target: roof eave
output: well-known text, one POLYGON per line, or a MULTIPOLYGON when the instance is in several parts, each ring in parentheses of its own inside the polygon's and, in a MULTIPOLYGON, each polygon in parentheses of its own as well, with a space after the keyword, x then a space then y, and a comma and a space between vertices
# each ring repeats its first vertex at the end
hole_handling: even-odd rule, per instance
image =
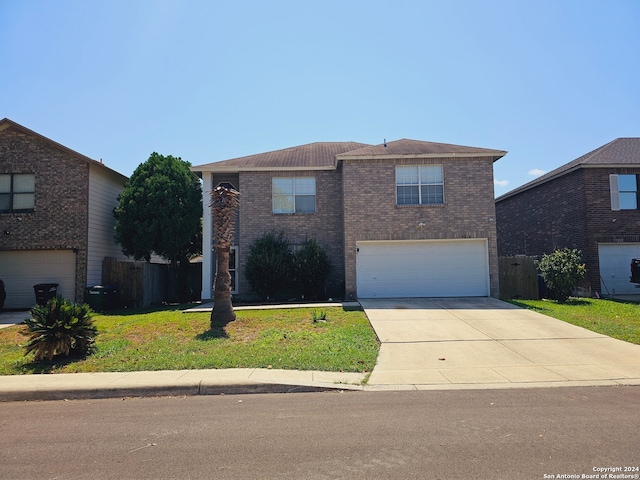
POLYGON ((520 187, 515 188, 515 189, 500 196, 495 199, 496 202, 501 201, 539 186, 573 172, 580 169, 594 169, 617 168, 640 168, 640 163, 636 164, 628 164, 613 163, 609 164, 580 164, 539 181, 533 181, 520 187))
POLYGON ((291 171, 326 171, 335 170, 337 166, 334 165, 330 166, 306 166, 284 167, 230 167, 218 166, 220 167, 210 166, 198 166, 190 167, 190 170, 194 172, 211 173, 229 173, 252 172, 280 171, 284 172, 291 171))

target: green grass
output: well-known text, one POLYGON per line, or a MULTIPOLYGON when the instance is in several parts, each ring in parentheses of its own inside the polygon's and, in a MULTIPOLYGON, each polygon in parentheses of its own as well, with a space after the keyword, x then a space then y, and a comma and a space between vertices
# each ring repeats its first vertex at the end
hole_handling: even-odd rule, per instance
POLYGON ((364 312, 332 307, 326 309, 326 321, 313 321, 313 309, 236 310, 237 320, 210 330, 210 313, 182 313, 182 309, 100 315, 96 313, 94 317, 99 332, 94 353, 85 359, 53 362, 34 362, 32 355, 24 356, 25 337, 19 333, 25 326, 16 326, 0 330, 0 374, 99 372, 115 372, 151 370, 242 368, 265 368, 357 372, 370 372, 374 367, 379 349, 379 344, 364 312))
POLYGON ((511 300, 510 303, 541 313, 590 330, 599 333, 635 344, 640 344, 640 304, 628 302, 604 299, 582 298, 571 298, 564 304, 555 301, 545 300, 511 300))

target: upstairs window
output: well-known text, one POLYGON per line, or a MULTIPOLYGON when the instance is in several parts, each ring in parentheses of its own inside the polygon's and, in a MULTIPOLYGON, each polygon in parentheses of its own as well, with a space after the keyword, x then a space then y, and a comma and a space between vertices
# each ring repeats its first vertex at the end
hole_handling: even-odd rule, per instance
POLYGON ((444 203, 443 189, 444 189, 442 165, 425 165, 423 166, 400 166, 396 167, 396 183, 397 205, 419 205, 440 204, 444 203))
POLYGON ((310 213, 315 213, 316 209, 316 183, 314 177, 297 177, 293 178, 272 178, 272 196, 273 214, 279 214, 310 213))
POLYGON ((633 210, 638 209, 638 176, 634 174, 617 175, 613 174, 610 177, 611 209, 614 210, 633 210))
POLYGON ((0 174, 0 212, 4 213, 25 212, 30 212, 34 210, 35 204, 35 174, 0 174))

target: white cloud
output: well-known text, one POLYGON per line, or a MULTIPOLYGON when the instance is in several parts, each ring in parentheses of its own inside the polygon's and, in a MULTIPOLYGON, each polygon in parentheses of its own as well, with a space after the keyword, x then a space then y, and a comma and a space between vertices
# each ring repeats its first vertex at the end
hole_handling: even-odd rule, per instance
POLYGON ((536 168, 529 170, 527 173, 532 176, 538 176, 542 175, 546 173, 546 171, 536 168))
POLYGON ((501 187, 505 187, 508 185, 509 181, 507 180, 494 180, 494 185, 497 186, 501 187))

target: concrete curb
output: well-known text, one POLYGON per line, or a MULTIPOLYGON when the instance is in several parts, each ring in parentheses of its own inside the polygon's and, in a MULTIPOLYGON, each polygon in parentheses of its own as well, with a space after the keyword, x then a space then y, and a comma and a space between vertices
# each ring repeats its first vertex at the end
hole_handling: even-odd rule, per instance
POLYGON ((268 369, 224 369, 222 370, 199 370, 132 372, 14 375, 0 377, 0 402, 16 401, 45 400, 96 399, 128 397, 173 396, 228 395, 266 393, 282 393, 361 390, 365 375, 356 373, 276 370, 268 369))

